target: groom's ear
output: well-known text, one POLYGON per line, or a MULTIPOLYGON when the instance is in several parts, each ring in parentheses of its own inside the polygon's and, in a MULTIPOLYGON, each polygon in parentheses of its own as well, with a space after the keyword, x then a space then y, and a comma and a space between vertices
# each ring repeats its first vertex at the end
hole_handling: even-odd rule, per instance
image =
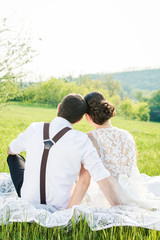
POLYGON ((57 108, 57 112, 58 114, 59 110, 61 103, 59 103, 57 108))

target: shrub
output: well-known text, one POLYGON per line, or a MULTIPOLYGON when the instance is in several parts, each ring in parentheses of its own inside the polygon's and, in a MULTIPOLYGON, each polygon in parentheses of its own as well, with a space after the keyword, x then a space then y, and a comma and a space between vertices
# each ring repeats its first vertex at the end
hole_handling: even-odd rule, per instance
POLYGON ((122 101, 120 109, 122 114, 126 117, 131 117, 133 110, 133 104, 131 99, 127 99, 123 101, 122 101))
POLYGON ((150 120, 152 121, 156 121, 160 122, 160 88, 159 90, 153 93, 149 101, 150 111, 150 120))
POLYGON ((134 115, 136 119, 143 121, 149 121, 150 117, 149 113, 150 111, 148 104, 145 102, 139 102, 141 103, 137 103, 134 108, 134 115))

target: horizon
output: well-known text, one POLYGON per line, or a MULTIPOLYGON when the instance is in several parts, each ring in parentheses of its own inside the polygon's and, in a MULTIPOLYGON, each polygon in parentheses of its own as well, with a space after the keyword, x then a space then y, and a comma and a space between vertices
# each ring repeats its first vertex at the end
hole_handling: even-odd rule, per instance
POLYGON ((70 75, 56 76, 52 75, 48 76, 42 75, 44 74, 34 75, 35 74, 31 72, 31 78, 33 78, 32 80, 28 79, 28 80, 26 79, 23 81, 24 83, 35 82, 47 81, 48 80, 51 78, 64 79, 68 77, 72 77, 74 79, 88 75, 112 75, 120 73, 120 74, 123 73, 137 72, 144 71, 156 70, 160 70, 160 67, 155 68, 153 67, 148 67, 144 68, 131 68, 125 69, 121 71, 109 72, 100 72, 90 73, 92 72, 77 75, 77 76, 70 75), (42 79, 43 77, 43 81, 42 79), (35 76, 35 79, 34 77, 35 76))

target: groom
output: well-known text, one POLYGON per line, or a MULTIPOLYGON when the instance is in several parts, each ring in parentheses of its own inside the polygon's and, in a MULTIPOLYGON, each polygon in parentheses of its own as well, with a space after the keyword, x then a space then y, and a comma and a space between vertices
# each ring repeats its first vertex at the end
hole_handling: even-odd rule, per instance
POLYGON ((9 166, 11 177, 18 195, 20 197, 32 203, 42 203, 54 205, 57 209, 61 209, 71 207, 76 204, 80 204, 86 192, 89 185, 88 179, 88 174, 90 174, 100 187, 111 206, 121 204, 115 189, 109 172, 105 168, 94 147, 86 134, 73 129, 72 128, 73 124, 81 120, 87 109, 86 103, 83 97, 78 94, 69 94, 63 99, 58 111, 58 116, 51 121, 50 125, 42 122, 32 123, 23 133, 19 134, 17 138, 12 141, 8 149, 8 156, 7 161, 9 166), (79 184, 78 191, 80 191, 73 196, 72 195, 74 184, 79 174, 79 179, 77 183, 79 184), (24 151, 26 151, 26 160, 19 154, 24 151), (48 126, 48 129, 44 129, 44 125, 48 126), (42 191, 44 198, 42 201, 42 191))

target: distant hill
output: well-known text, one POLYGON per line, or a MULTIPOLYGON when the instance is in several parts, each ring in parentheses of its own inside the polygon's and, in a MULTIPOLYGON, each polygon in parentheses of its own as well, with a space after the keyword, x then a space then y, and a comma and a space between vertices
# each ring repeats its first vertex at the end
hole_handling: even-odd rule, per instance
POLYGON ((105 79, 103 78, 107 75, 111 75, 112 76, 114 80, 119 80, 121 83, 123 89, 128 92, 134 89, 148 90, 151 91, 160 89, 160 69, 148 69, 144 70, 140 70, 123 72, 119 72, 111 74, 90 74, 84 75, 91 79, 97 79, 95 80, 105 79))

